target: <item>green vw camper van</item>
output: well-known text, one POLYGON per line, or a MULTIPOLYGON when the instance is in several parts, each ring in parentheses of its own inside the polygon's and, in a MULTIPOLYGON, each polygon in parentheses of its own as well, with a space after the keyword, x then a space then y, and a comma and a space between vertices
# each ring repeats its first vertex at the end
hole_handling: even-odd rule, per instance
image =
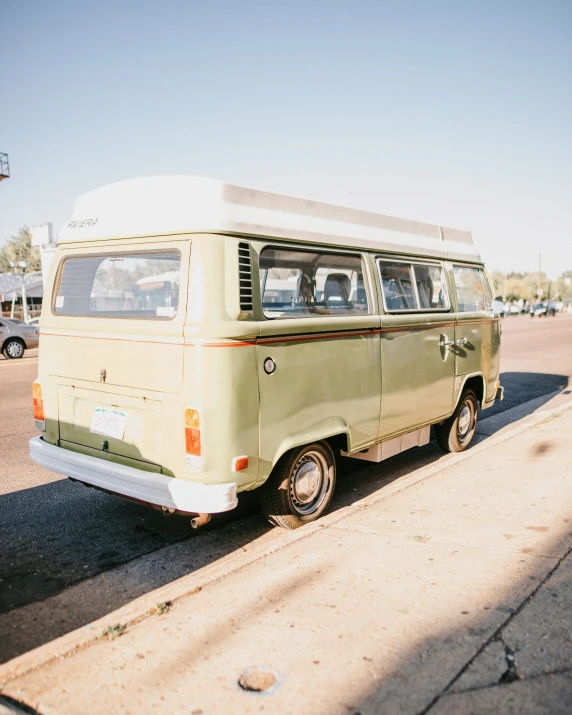
POLYGON ((240 492, 260 487, 262 509, 272 523, 292 529, 318 518, 328 509, 336 483, 336 454, 377 462, 429 441, 431 425, 443 450, 460 451, 470 446, 479 412, 503 397, 499 381, 500 325, 493 313, 490 283, 469 232, 191 177, 156 177, 119 182, 81 196, 60 236, 42 312, 38 379, 33 386, 34 415, 40 435, 29 442, 32 460, 72 479, 162 510, 193 515, 194 526, 207 522, 211 514, 234 509, 240 492))

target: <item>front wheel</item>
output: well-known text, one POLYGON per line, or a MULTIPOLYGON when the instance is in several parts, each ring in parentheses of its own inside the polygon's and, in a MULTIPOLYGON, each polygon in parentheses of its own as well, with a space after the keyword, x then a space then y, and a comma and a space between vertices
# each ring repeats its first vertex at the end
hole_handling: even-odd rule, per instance
POLYGON ((472 440, 476 430, 478 402, 475 394, 472 390, 467 389, 462 396, 453 415, 442 423, 435 426, 435 431, 438 443, 445 452, 459 452, 463 451, 468 447, 472 440))
POLYGON ((17 339, 13 339, 8 341, 5 345, 3 350, 4 354, 7 359, 18 359, 23 357, 24 351, 24 346, 21 341, 17 339))
POLYGON ((326 512, 329 506, 334 492, 336 475, 335 459, 331 448, 327 442, 318 442, 288 451, 277 463, 261 491, 261 506, 265 515, 272 524, 291 530, 316 520, 326 512))

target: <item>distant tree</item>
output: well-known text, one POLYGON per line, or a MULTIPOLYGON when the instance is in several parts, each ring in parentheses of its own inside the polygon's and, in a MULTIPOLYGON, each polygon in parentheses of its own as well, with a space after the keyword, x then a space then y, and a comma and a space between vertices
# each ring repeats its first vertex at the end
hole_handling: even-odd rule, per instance
MULTIPOLYGON (((506 299, 509 301, 516 301, 521 300, 532 301, 538 298, 538 273, 525 273, 511 272, 506 275, 506 299)), ((505 288, 505 275, 499 271, 494 271, 492 277, 496 295, 503 295, 505 288)), ((545 299, 554 294, 554 286, 545 274, 541 272, 540 283, 542 290, 542 297, 545 299)))
POLYGON ((492 272, 491 277, 492 282, 495 296, 503 296, 505 279, 505 274, 502 272, 497 270, 492 272))
POLYGON ((563 300, 568 299, 572 299, 572 270, 568 270, 561 275, 556 282, 554 287, 553 294, 555 297, 563 300))
MULTIPOLYGON (((31 272, 41 270, 41 266, 40 253, 38 248, 31 245, 31 235, 27 226, 21 227, 16 235, 9 238, 6 243, 0 250, 0 272, 13 272, 14 268, 11 266, 11 262, 18 264, 24 260, 29 266, 24 272, 31 272)), ((22 272, 22 269, 18 267, 17 271, 22 272)))

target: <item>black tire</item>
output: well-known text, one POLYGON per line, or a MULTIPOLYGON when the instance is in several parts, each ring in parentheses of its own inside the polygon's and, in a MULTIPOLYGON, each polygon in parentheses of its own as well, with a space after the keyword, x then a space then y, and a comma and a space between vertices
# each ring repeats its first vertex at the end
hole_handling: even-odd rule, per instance
POLYGON ((8 359, 19 359, 23 357, 25 348, 24 342, 17 338, 8 339, 4 345, 3 350, 4 356, 8 359))
POLYGON ((318 442, 291 450, 281 457, 266 482, 261 488, 261 507, 266 517, 273 525, 292 530, 318 519, 326 512, 331 502, 335 486, 336 476, 335 458, 331 448, 327 442, 318 442))
POLYGON ((435 432, 437 440, 441 448, 446 452, 462 452, 469 446, 475 433, 477 421, 478 402, 475 393, 468 388, 462 395, 457 406, 452 416, 439 425, 435 425, 435 432))

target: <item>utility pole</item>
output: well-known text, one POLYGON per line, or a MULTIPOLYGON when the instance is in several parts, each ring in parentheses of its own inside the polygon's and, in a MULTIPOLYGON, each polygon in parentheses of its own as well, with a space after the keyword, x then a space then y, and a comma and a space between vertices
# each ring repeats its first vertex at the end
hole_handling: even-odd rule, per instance
POLYGON ((541 277, 541 249, 539 249, 539 253, 538 274, 538 288, 537 292, 538 296, 538 300, 540 300, 542 296, 541 277))

